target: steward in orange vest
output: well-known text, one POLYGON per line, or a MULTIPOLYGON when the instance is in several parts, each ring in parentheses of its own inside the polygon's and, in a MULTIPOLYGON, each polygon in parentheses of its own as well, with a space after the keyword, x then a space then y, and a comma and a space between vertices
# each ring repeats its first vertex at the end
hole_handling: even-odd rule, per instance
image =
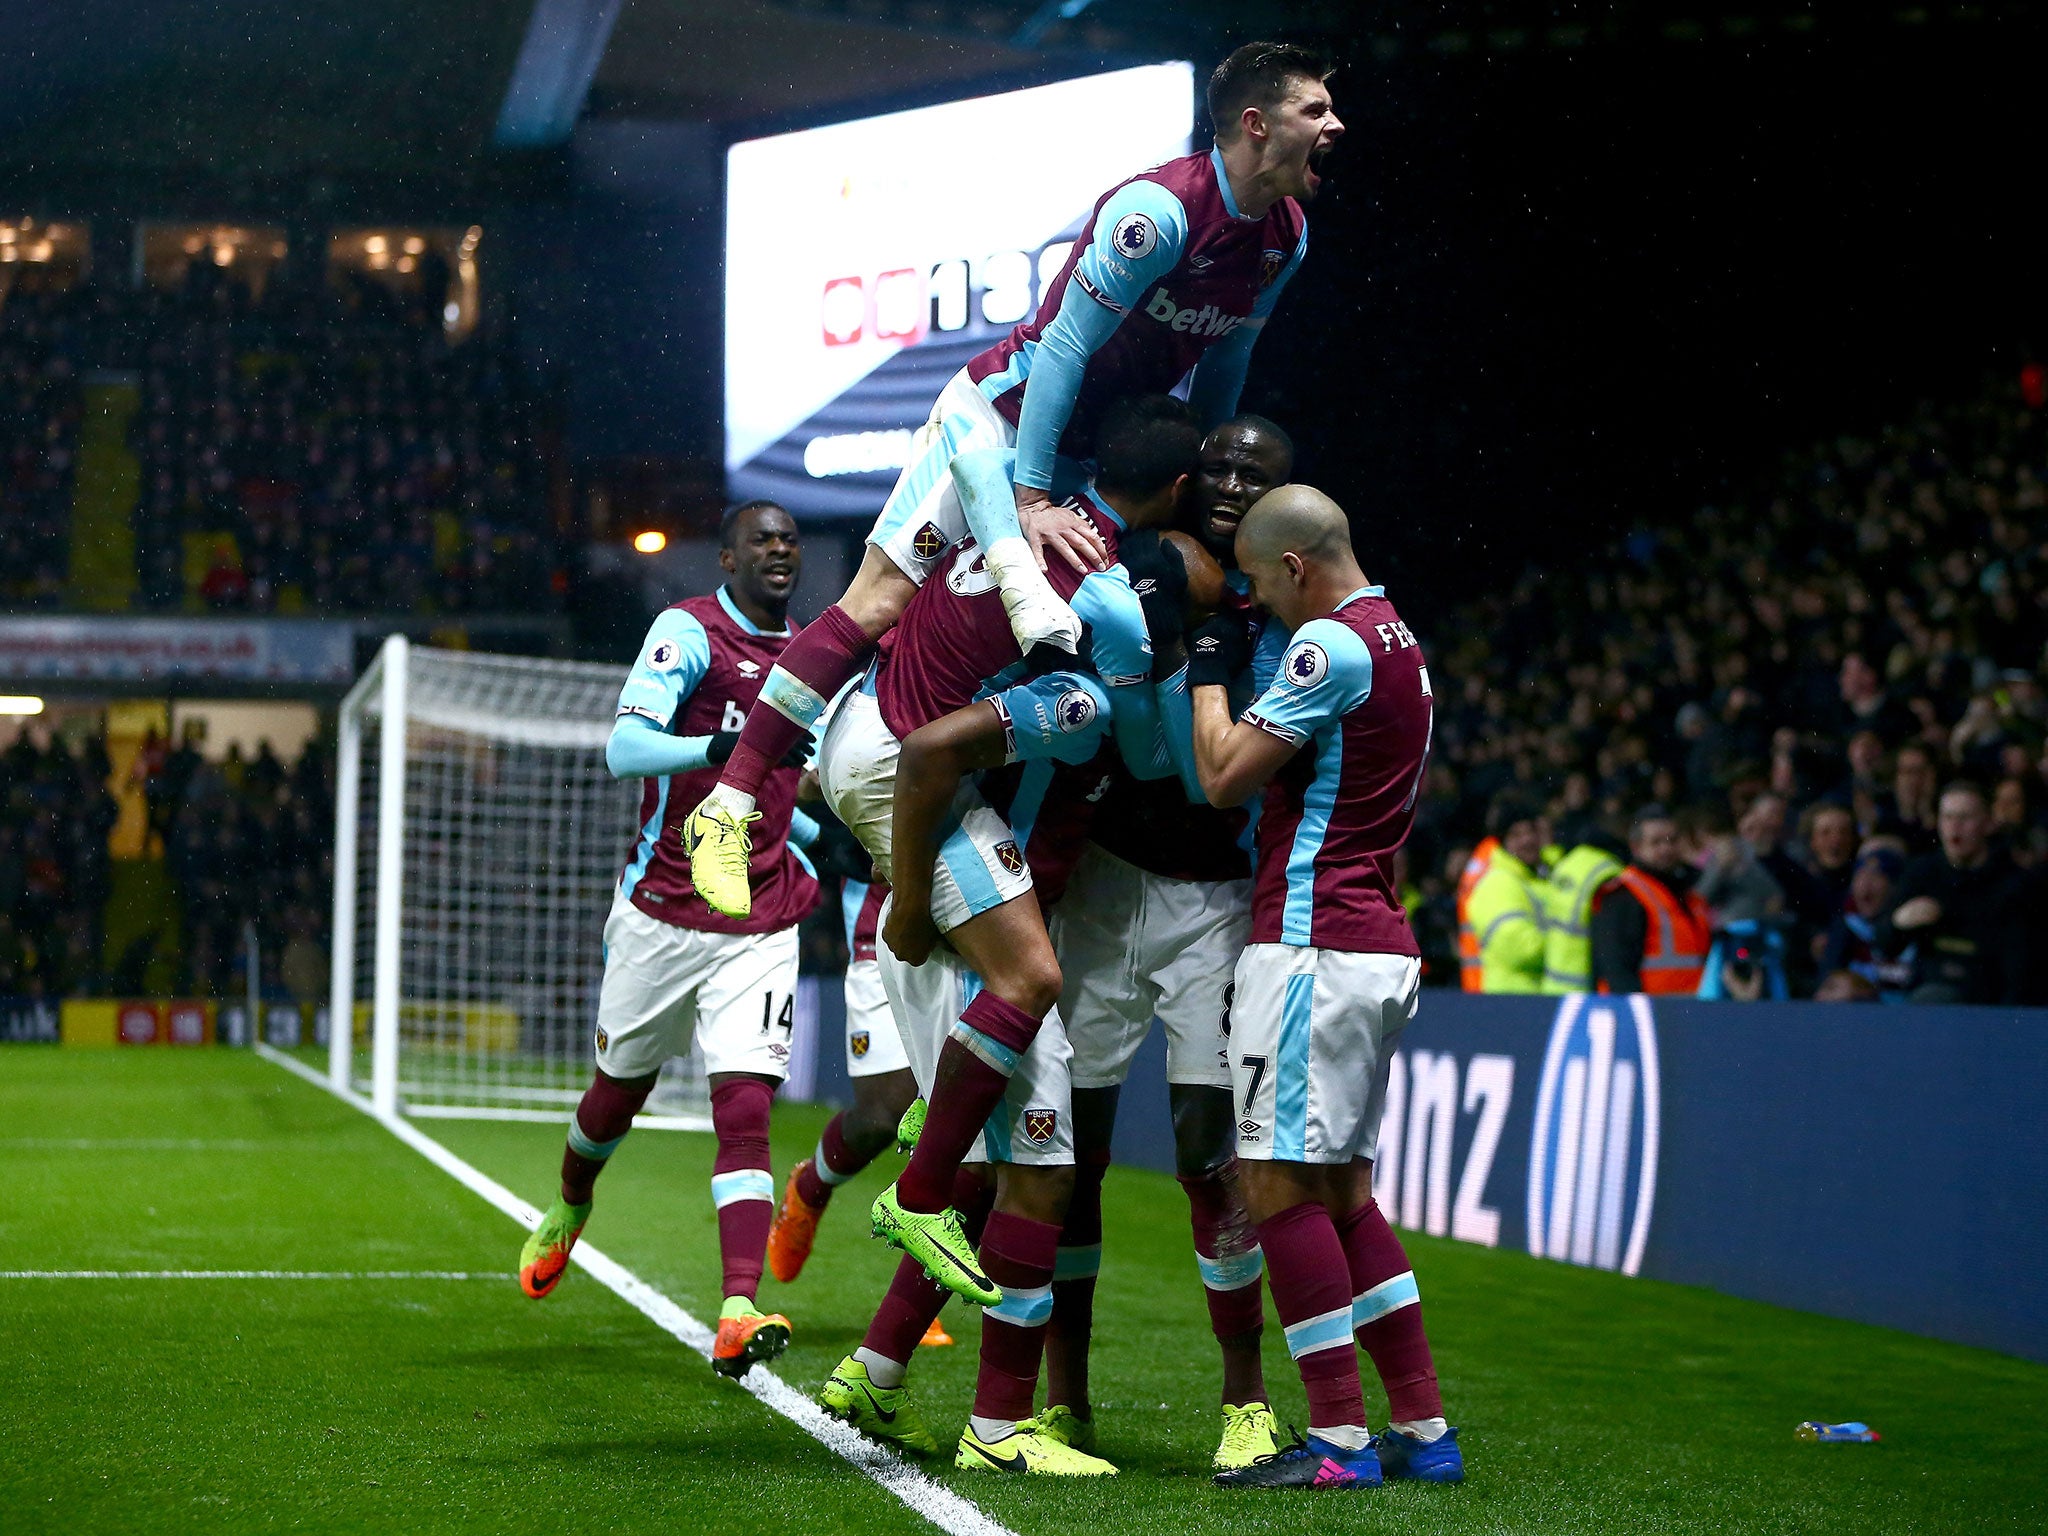
POLYGON ((1479 937, 1470 924, 1468 910, 1470 896, 1490 866, 1493 853, 1501 846, 1498 837, 1489 834, 1474 848, 1461 873, 1456 892, 1456 909, 1460 966, 1460 982, 1463 990, 1476 993, 1483 991, 1479 937))
POLYGON ((1698 992, 1711 942, 1711 926, 1706 903, 1691 889, 1697 874, 1679 857, 1676 824, 1662 807, 1651 805, 1638 812, 1630 831, 1631 862, 1600 898, 1590 923, 1594 974, 1600 993, 1693 996, 1698 992))

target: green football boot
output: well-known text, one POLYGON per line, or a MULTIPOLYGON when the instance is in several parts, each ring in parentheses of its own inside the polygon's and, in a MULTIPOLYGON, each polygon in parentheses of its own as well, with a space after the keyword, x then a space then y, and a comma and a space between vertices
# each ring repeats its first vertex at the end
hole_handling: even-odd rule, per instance
POLYGON ((901 1117, 896 1133, 896 1145, 899 1153, 909 1155, 914 1149, 921 1133, 926 1115, 927 1101, 921 1096, 912 1101, 901 1117))
POLYGON ((912 1400, 907 1382, 891 1389, 879 1386, 870 1379, 866 1365, 850 1355, 837 1366, 820 1391, 818 1400, 827 1413, 868 1437, 920 1457, 937 1453, 938 1441, 912 1400))
POLYGON ((521 1252, 519 1278, 524 1293, 534 1299, 543 1299, 555 1288, 566 1269, 571 1252, 591 1212, 592 1203, 571 1206, 558 1196, 543 1215, 539 1224, 526 1241, 521 1252))
POLYGON ((946 1289, 977 1305, 994 1305, 1002 1300, 1002 1290, 984 1273, 964 1233, 960 1213, 950 1208, 928 1215, 903 1209, 892 1184, 877 1197, 870 1210, 874 1236, 914 1258, 934 1281, 946 1289))

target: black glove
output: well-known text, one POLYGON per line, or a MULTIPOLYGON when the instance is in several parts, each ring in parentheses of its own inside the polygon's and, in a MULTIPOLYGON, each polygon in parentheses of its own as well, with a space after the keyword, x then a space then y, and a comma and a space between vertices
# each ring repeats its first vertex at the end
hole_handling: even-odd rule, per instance
MULTIPOLYGON (((712 734, 708 739, 706 750, 706 762, 711 765, 721 765, 727 762, 740 739, 740 732, 721 731, 712 734)), ((806 735, 780 759, 780 766, 801 769, 808 765, 812 744, 811 739, 806 735)))
POLYGON ((1122 540, 1117 555, 1128 571, 1132 588, 1140 601, 1148 634, 1157 649, 1169 635, 1178 635, 1184 625, 1188 584, 1186 568, 1179 550, 1153 530, 1143 530, 1122 540))
POLYGON ((1251 661, 1252 647, 1244 617, 1233 613, 1218 613, 1189 633, 1188 679, 1190 688, 1205 686, 1227 686, 1251 661))

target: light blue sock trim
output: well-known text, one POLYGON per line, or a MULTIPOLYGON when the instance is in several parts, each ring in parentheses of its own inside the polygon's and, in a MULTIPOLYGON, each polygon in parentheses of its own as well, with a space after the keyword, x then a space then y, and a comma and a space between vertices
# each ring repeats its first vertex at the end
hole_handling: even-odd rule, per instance
POLYGON ((1412 1272, 1405 1272, 1365 1291, 1352 1302, 1352 1325, 1354 1330, 1389 1314, 1405 1306, 1419 1304, 1419 1290, 1412 1272))
POLYGON ((855 1174, 840 1174, 830 1168, 825 1155, 824 1141, 822 1135, 813 1156, 814 1172, 820 1181, 829 1187, 835 1187, 850 1180, 855 1174))
POLYGON ((623 1133, 618 1137, 606 1142, 599 1142, 590 1138, 583 1132, 573 1112, 567 1135, 568 1146, 580 1156, 590 1160, 603 1161, 608 1160, 625 1138, 623 1133))
POLYGON ((1285 1329, 1286 1342, 1292 1357, 1298 1360, 1307 1355, 1339 1346, 1352 1347, 1351 1307, 1344 1307, 1302 1321, 1285 1329))
POLYGON ((1102 1248, 1099 1243, 1094 1245, 1057 1248, 1054 1270, 1054 1282, 1094 1278, 1099 1274, 1102 1248))
POLYGON ((743 1169, 723 1174, 714 1174, 710 1182, 714 1207, 720 1209, 734 1202, 751 1199, 772 1202, 774 1195, 773 1175, 767 1169, 743 1169))
POLYGON ((989 1067, 1006 1077, 1014 1075, 1022 1054, 989 1037, 962 1020, 956 1020, 949 1029, 949 1037, 959 1043, 989 1067))
POLYGON ((792 721, 808 729, 814 727, 825 710, 828 701, 800 679, 777 665, 772 667, 758 694, 759 702, 767 704, 792 721))
POLYGON ((1234 1291, 1256 1283, 1263 1275, 1263 1254, 1261 1248, 1255 1245, 1245 1253, 1211 1259, 1197 1253, 1196 1257, 1203 1283, 1208 1290, 1219 1292, 1234 1291))
POLYGON ((1004 1295, 999 1303, 984 1308, 984 1315, 1018 1327, 1040 1327, 1049 1320, 1053 1304, 1050 1284, 1033 1288, 1004 1288, 1004 1295))

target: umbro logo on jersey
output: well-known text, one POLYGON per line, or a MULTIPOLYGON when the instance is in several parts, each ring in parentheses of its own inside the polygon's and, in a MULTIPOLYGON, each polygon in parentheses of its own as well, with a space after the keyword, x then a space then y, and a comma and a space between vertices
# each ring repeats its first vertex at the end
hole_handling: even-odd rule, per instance
POLYGON ((1246 316, 1228 313, 1212 303, 1198 308, 1177 306, 1163 287, 1154 291, 1144 310, 1146 315, 1175 331, 1210 338, 1221 338, 1245 323, 1246 316))
POLYGON ((741 659, 736 664, 738 669, 743 676, 750 678, 757 676, 761 669, 759 664, 749 659, 741 659))
POLYGON ((1198 273, 1205 271, 1214 264, 1212 259, 1204 255, 1196 255, 1189 257, 1186 264, 1191 272, 1198 273))

